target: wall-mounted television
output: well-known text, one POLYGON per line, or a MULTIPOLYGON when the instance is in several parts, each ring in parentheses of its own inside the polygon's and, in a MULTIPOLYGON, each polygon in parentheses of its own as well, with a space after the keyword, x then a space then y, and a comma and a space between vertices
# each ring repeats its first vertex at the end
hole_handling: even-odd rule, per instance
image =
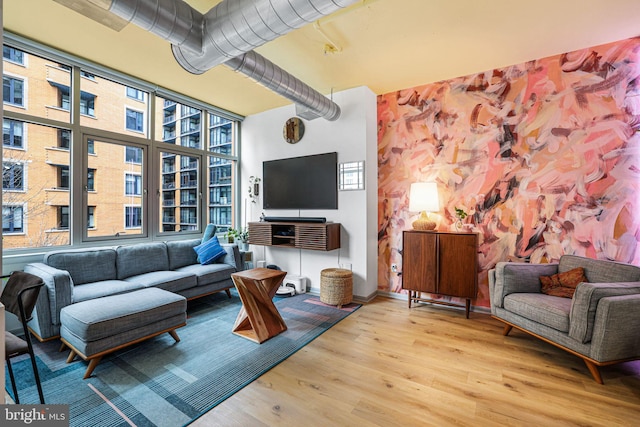
POLYGON ((328 153, 267 161, 263 162, 263 209, 338 209, 337 168, 337 152, 328 153))

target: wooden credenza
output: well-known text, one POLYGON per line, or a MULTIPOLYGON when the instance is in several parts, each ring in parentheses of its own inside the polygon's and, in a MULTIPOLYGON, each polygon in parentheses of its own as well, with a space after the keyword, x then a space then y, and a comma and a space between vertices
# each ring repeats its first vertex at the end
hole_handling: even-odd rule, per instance
POLYGON ((340 223, 316 223, 294 222, 249 222, 249 243, 255 245, 286 247, 325 251, 329 251, 340 248, 340 231, 341 227, 340 223))
POLYGON ((407 230, 403 234, 403 246, 402 287, 409 291, 408 308, 414 302, 424 302, 454 306, 462 306, 452 302, 422 297, 422 293, 450 296, 465 299, 466 318, 469 318, 470 300, 477 297, 478 237, 476 233, 465 233, 407 230))

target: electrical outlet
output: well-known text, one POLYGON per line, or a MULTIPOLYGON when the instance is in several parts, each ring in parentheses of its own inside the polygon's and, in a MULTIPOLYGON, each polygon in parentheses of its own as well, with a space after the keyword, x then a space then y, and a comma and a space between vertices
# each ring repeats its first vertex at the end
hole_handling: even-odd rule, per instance
POLYGON ((398 269, 397 263, 396 265, 395 263, 391 265, 391 271, 395 273, 397 273, 398 269))

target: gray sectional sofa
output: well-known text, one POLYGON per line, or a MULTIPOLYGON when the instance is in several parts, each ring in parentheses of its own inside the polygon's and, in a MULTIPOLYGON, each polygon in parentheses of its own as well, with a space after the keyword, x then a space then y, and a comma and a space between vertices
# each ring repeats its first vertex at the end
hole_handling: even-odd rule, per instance
POLYGON ((563 255, 558 263, 544 264, 535 264, 511 262, 499 262, 494 269, 489 271, 489 286, 492 316, 505 324, 503 334, 507 335, 514 327, 552 344, 583 359, 594 379, 599 383, 603 383, 598 367, 640 358, 640 267, 606 260, 597 260, 571 255, 563 255), (566 273, 581 267, 587 280, 577 284, 572 298, 543 294, 540 277, 566 273))
POLYGON ((112 247, 61 250, 45 254, 43 262, 27 264, 23 271, 39 276, 44 280, 46 292, 40 292, 33 320, 28 324, 41 341, 60 336, 60 310, 68 305, 101 297, 126 293, 145 288, 154 287, 180 294, 189 300, 224 290, 228 293, 233 284, 230 274, 244 269, 237 244, 221 244, 227 254, 214 264, 201 265, 193 248, 201 243, 201 238, 176 241, 144 243, 112 247))

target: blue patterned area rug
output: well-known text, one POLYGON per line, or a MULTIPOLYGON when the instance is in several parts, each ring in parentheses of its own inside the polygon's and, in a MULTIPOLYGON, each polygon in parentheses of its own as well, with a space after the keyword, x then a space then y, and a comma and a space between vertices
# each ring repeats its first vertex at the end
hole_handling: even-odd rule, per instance
MULTIPOLYGON (((178 344, 167 333, 104 357, 88 380, 82 379, 88 363, 80 360, 66 364, 67 351, 58 353, 60 342, 36 343, 36 350, 46 403, 52 404, 70 404, 70 426, 177 426, 186 425, 220 403, 303 347, 360 306, 352 303, 339 309, 321 303, 318 297, 306 294, 285 298, 275 298, 276 305, 289 329, 260 345, 231 333, 241 302, 235 292, 230 300, 224 292, 189 302, 187 326, 177 330, 181 340, 178 344)), ((16 377, 24 380, 17 387, 22 403, 39 403, 28 358, 14 363, 16 377)), ((6 389, 11 390, 8 378, 6 389)))

